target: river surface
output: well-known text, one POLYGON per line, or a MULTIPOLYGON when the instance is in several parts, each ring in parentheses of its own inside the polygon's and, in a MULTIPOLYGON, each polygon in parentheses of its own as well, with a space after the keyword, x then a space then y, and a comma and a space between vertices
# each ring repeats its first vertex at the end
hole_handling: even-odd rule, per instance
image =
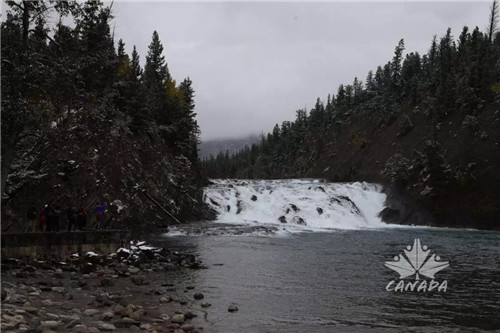
MULTIPOLYGON (((388 226, 372 218, 373 204, 383 205, 383 201, 374 193, 362 194, 354 192, 376 191, 375 187, 365 185, 352 187, 323 184, 323 191, 301 183, 300 195, 290 197, 290 188, 283 190, 282 184, 277 186, 240 184, 245 190, 233 184, 227 188, 232 193, 220 189, 220 182, 217 188, 209 190, 206 200, 214 199, 221 208, 218 221, 191 224, 156 237, 156 242, 166 246, 190 251, 200 257, 208 268, 194 271, 186 278, 206 295, 203 301, 212 303, 201 322, 205 332, 434 332, 463 331, 469 332, 500 330, 500 232, 457 229, 388 226), (384 265, 414 245, 415 239, 440 262, 448 262, 448 266, 436 272, 433 280, 441 284, 446 281, 446 289, 394 291, 394 287, 399 281, 415 283, 416 274, 402 279, 398 273, 384 265), (333 214, 339 201, 326 201, 318 197, 311 201, 297 199, 308 197, 307 190, 331 197, 348 196, 339 203, 348 208, 338 216, 333 214), (259 208, 251 203, 263 198, 265 191, 280 192, 275 198, 267 196, 265 206, 271 201, 275 209, 259 208), (316 222, 314 212, 318 213, 316 203, 320 203, 324 214, 329 214, 333 224, 329 228, 324 221, 316 222), (287 212, 288 223, 276 222, 276 217, 284 213, 291 200, 299 209, 295 212, 287 212), (232 223, 227 213, 236 212, 235 206, 243 207, 244 218, 232 223), (291 225, 294 220, 291 215, 301 213, 306 224, 291 225), (233 303, 238 306, 239 312, 229 313, 226 308, 233 303), (314 210, 307 211, 306 206, 312 203, 314 210), (361 216, 367 223, 363 226, 362 219, 348 214, 361 216), (252 210, 259 219, 251 219, 252 210), (393 285, 387 290, 389 281, 395 281, 393 285), (243 205, 238 203, 234 198, 242 199, 243 205), (354 223, 356 227, 351 229, 348 223, 354 223), (333 202, 333 206, 327 207, 327 202, 333 202), (250 199, 257 194, 257 200, 250 199)), ((432 279, 421 274, 417 282, 431 283, 432 279)))
POLYGON ((294 234, 287 237, 274 237, 244 234, 219 236, 215 235, 169 237, 162 242, 167 246, 188 249, 200 256, 209 269, 196 271, 191 282, 206 295, 204 301, 211 303, 204 326, 208 332, 379 332, 422 331, 427 332, 500 330, 500 234, 494 232, 427 228, 410 229, 352 230, 327 233, 310 233, 294 234), (450 263, 449 267, 436 274, 436 281, 447 280, 447 292, 402 292, 386 291, 387 282, 398 278, 398 274, 384 266, 384 262, 391 260, 417 238, 450 263), (240 310, 234 314, 225 311, 231 302, 237 304, 240 310))

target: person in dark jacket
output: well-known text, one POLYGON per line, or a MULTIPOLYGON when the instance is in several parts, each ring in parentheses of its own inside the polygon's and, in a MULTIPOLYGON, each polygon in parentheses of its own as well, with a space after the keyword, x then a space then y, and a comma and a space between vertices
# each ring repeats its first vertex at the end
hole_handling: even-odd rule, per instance
POLYGON ((28 225, 27 232, 32 232, 33 234, 36 230, 37 212, 37 210, 34 204, 32 204, 28 210, 27 213, 28 225))
POLYGON ((46 222, 46 226, 45 231, 48 232, 52 232, 53 230, 53 224, 54 214, 52 204, 47 204, 44 210, 45 210, 46 222))
POLYGON ((70 206, 67 210, 67 219, 68 223, 67 230, 68 232, 71 231, 71 230, 74 225, 76 229, 78 229, 77 220, 77 214, 76 210, 74 206, 70 206))
POLYGON ((47 210, 48 206, 46 203, 41 210, 39 214, 39 219, 38 217, 39 225, 39 230, 43 232, 46 227, 47 219, 47 210))
POLYGON ((60 230, 59 226, 61 213, 60 207, 56 204, 53 207, 52 227, 52 231, 59 232, 60 230))
POLYGON ((87 220, 87 214, 85 208, 82 206, 81 206, 77 213, 77 226, 78 230, 84 230, 82 229, 86 226, 87 220))

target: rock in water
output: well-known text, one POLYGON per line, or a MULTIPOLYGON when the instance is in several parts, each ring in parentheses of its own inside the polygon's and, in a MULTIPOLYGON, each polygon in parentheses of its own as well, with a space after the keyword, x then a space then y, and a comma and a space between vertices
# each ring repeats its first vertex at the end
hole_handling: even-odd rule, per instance
POLYGON ((232 305, 229 305, 228 310, 228 312, 235 312, 239 311, 238 307, 234 304, 230 304, 232 305))
POLYGON ((204 298, 204 295, 201 293, 195 293, 193 297, 194 297, 195 300, 200 300, 204 298))
POLYGON ((256 195, 252 195, 251 199, 252 201, 256 201, 257 200, 257 196, 256 195))
POLYGON ((280 216, 278 220, 279 220, 279 222, 283 223, 287 223, 286 217, 284 216, 280 216))
POLYGON ((295 223, 299 225, 307 225, 303 218, 298 216, 294 216, 293 220, 294 222, 295 223))

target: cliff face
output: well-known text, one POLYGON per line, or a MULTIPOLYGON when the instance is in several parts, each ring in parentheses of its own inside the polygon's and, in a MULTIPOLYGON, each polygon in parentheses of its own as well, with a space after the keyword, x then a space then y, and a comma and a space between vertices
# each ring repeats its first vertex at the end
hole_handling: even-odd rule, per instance
POLYGON ((146 228, 176 223, 155 201, 181 221, 204 218, 205 210, 201 200, 202 190, 198 167, 178 152, 159 135, 157 127, 151 125, 146 132, 134 133, 130 130, 131 118, 118 111, 112 111, 101 106, 90 106, 66 113, 49 128, 37 131, 33 136, 26 137, 20 144, 16 158, 8 174, 6 189, 2 199, 2 218, 4 231, 24 231, 27 225, 26 216, 28 207, 34 203, 39 210, 47 202, 58 204, 62 209, 61 227, 65 228, 66 214, 65 209, 71 205, 78 208, 84 205, 89 215, 88 227, 94 222, 93 210, 97 202, 106 202, 109 206, 105 221, 109 221, 109 228, 146 228))
POLYGON ((425 113, 416 108, 408 109, 390 119, 382 119, 368 110, 363 110, 346 119, 337 129, 336 139, 328 142, 328 149, 314 164, 311 174, 337 181, 356 181, 361 180, 381 182, 387 185, 389 210, 385 212, 385 218, 391 222, 407 224, 411 223, 444 226, 457 226, 496 229, 500 229, 500 130, 500 111, 492 107, 474 116, 469 116, 459 112, 449 114, 439 123, 433 126, 434 121, 425 113))

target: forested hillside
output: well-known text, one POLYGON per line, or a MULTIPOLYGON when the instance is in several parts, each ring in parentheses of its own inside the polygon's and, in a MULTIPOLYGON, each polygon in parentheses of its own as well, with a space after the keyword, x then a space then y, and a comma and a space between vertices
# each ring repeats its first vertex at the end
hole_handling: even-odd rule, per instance
POLYGON ((164 56, 162 42, 155 30, 142 69, 139 55, 134 46, 131 54, 127 54, 123 40, 116 41, 112 31, 112 7, 97 1, 80 2, 70 1, 7 1, 7 13, 1 25, 2 115, 2 219, 4 228, 14 226, 9 230, 23 229, 27 206, 34 204, 38 207, 48 202, 57 203, 60 207, 85 206, 91 212, 96 202, 109 202, 114 224, 155 220, 164 221, 169 217, 152 202, 151 198, 159 202, 173 214, 182 218, 192 217, 202 212, 200 180, 197 151, 199 130, 195 117, 194 92, 189 77, 178 83, 171 76, 164 56))
MULTIPOLYGON (((391 60, 368 73, 366 79, 355 78, 352 84, 340 85, 335 93, 322 100, 318 97, 314 109, 297 111, 295 120, 277 124, 272 132, 262 137, 260 143, 247 148, 232 156, 222 153, 215 157, 203 161, 203 168, 206 175, 213 178, 268 178, 321 177, 336 181, 374 181, 388 184, 399 193, 408 194, 433 215, 417 223, 445 225, 463 225, 493 228, 500 227, 500 35, 497 31, 499 16, 497 1, 492 5, 487 32, 466 27, 455 37, 449 28, 441 38, 434 37, 426 54, 405 51, 404 39, 398 42, 391 60)), ((390 208, 387 218, 400 223, 414 223, 412 213, 390 208)))

